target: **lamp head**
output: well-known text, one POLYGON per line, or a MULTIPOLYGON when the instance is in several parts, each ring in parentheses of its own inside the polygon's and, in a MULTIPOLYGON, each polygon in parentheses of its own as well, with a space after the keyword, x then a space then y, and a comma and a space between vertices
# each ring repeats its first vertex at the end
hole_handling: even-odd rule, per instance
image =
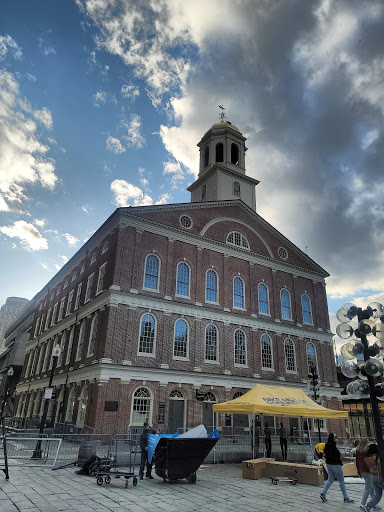
POLYGON ((8 377, 12 377, 14 374, 14 372, 13 367, 10 367, 7 372, 8 377))
POLYGON ((59 357, 61 352, 61 349, 59 345, 57 344, 54 348, 52 353, 52 357, 59 357))

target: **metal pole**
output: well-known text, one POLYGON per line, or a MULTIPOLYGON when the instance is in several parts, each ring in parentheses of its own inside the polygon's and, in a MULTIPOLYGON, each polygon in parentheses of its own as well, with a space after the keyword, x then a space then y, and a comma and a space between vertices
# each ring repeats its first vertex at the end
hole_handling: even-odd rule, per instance
MULTIPOLYGON (((46 398, 45 400, 42 418, 41 419, 39 433, 39 438, 37 442, 36 446, 31 458, 42 458, 41 437, 44 431, 50 400, 50 399, 46 398)), ((53 356, 52 368, 49 381, 48 388, 51 388, 54 374, 57 364, 58 356, 53 356)))
POLYGON ((255 413, 253 413, 253 443, 252 442, 253 450, 253 459, 255 459, 255 413))
MULTIPOLYGON (((384 470, 384 446, 383 431, 381 421, 379 408, 375 390, 375 382, 372 376, 367 375, 367 381, 369 386, 370 392, 370 398, 371 408, 372 412, 377 443, 382 475, 384 470)), ((361 340, 364 346, 364 361, 367 361, 369 358, 367 335, 361 334, 361 340)), ((358 307, 358 320, 359 322, 364 318, 362 309, 358 307)))
POLYGON ((4 463, 4 471, 6 479, 7 480, 9 480, 9 476, 8 457, 7 450, 6 433, 5 424, 4 411, 7 398, 9 394, 8 380, 8 376, 7 374, 6 389, 5 396, 2 403, 0 414, 1 421, 2 435, 3 441, 4 463))

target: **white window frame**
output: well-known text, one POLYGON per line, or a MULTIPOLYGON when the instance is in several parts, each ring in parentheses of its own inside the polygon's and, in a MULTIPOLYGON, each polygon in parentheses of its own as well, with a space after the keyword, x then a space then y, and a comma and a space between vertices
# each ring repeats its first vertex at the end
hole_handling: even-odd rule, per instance
POLYGON ((205 326, 204 335, 204 361, 205 363, 214 364, 220 364, 219 355, 219 329, 212 321, 205 326), (213 359, 208 359, 206 358, 207 352, 207 329, 210 325, 214 326, 216 330, 216 357, 213 361, 213 359))
POLYGON ((106 274, 106 270, 107 262, 104 263, 104 264, 99 267, 98 279, 97 284, 96 294, 95 295, 101 294, 103 290, 104 292, 104 282, 106 274), (101 287, 100 285, 101 283, 101 287))
POLYGON ((53 345, 51 348, 52 342, 53 344, 53 339, 49 339, 46 344, 44 359, 42 370, 42 373, 45 373, 47 370, 47 364, 49 367, 49 358, 52 352, 53 348, 53 345))
POLYGON ((160 282, 161 265, 161 261, 160 257, 156 254, 152 253, 148 253, 145 258, 144 271, 143 280, 143 284, 142 288, 149 291, 154 292, 159 292, 160 282), (147 261, 149 257, 153 257, 157 258, 158 262, 157 284, 157 288, 153 288, 147 287, 145 286, 146 276, 147 261))
POLYGON ((71 278, 71 281, 73 281, 77 278, 77 274, 76 271, 74 271, 71 278))
POLYGON ((47 314, 45 322, 44 331, 48 329, 50 325, 51 318, 52 308, 49 308, 47 312, 47 314))
POLYGON ((73 344, 75 329, 75 324, 73 324, 70 329, 70 334, 69 334, 67 351, 66 356, 65 364, 68 365, 70 362, 73 344))
POLYGON ((94 277, 94 273, 93 273, 89 276, 88 276, 86 289, 84 301, 84 304, 90 301, 91 300, 91 296, 93 283, 94 277))
POLYGON ((58 368, 61 367, 63 359, 64 350, 65 348, 65 344, 66 340, 67 332, 65 329, 61 334, 60 343, 60 354, 58 358, 57 365, 58 368))
POLYGON ((274 371, 274 366, 273 341, 271 337, 268 333, 263 333, 261 336, 260 340, 261 360, 262 370, 267 371, 274 371), (263 366, 263 339, 264 335, 268 337, 270 341, 271 355, 271 367, 267 367, 263 366))
POLYGON ((248 239, 241 232, 237 231, 232 231, 227 234, 226 241, 226 243, 232 247, 238 248, 246 250, 250 250, 250 245, 248 239), (240 244, 237 244, 234 242, 229 241, 229 239, 232 234, 234 239, 236 236, 240 237, 240 244), (245 240, 246 246, 243 245, 243 244, 245 240))
POLYGON ((175 296, 180 297, 186 298, 190 298, 190 294, 191 274, 191 268, 189 264, 184 261, 180 261, 177 265, 176 272, 176 291, 175 296), (186 268, 187 266, 189 272, 188 277, 188 290, 187 295, 177 293, 178 284, 179 280, 178 278, 179 272, 179 266, 181 265, 186 265, 186 268))
POLYGON ((258 291, 257 295, 258 303, 258 313, 261 315, 267 316, 271 316, 270 313, 270 297, 269 288, 265 282, 260 282, 258 285, 257 291, 258 291), (267 291, 267 297, 268 313, 267 313, 260 311, 260 303, 259 292, 260 286, 265 286, 267 291))
POLYGON ((308 356, 308 345, 312 345, 314 349, 315 355, 315 367, 317 374, 319 374, 318 367, 318 361, 317 350, 315 344, 311 341, 310 341, 306 343, 306 356, 308 372, 309 374, 311 370, 309 363, 308 356))
POLYGON ((92 264, 96 261, 97 257, 96 252, 92 254, 90 264, 92 264))
POLYGON ((64 308, 65 304, 66 296, 62 298, 60 302, 60 306, 58 316, 58 322, 62 320, 63 318, 64 308))
POLYGON ((215 304, 219 304, 219 277, 218 273, 215 269, 211 268, 210 268, 206 270, 205 281, 205 301, 206 303, 215 304), (214 272, 216 275, 216 284, 217 282, 216 296, 217 300, 216 301, 212 301, 207 299, 207 276, 210 271, 214 272))
POLYGON ((246 334, 244 330, 240 328, 236 328, 234 331, 233 336, 234 357, 234 366, 237 367, 243 368, 248 367, 247 348, 247 338, 246 334), (245 363, 240 363, 236 362, 236 333, 237 331, 241 331, 243 333, 244 337, 244 341, 245 359, 245 363))
POLYGON ((152 424, 153 410, 153 394, 151 390, 147 386, 143 385, 138 387, 137 387, 132 394, 131 404, 130 417, 130 426, 138 426, 142 427, 143 423, 143 420, 149 422, 147 423, 152 424), (148 400, 149 400, 149 414, 147 419, 143 417, 133 423, 133 418, 134 406, 135 394, 142 388, 149 392, 149 397, 144 398, 148 400))
POLYGON ((89 336, 88 341, 87 353, 86 358, 93 356, 96 344, 97 335, 97 331, 99 327, 99 311, 96 311, 93 316, 91 323, 89 336), (94 340, 92 353, 90 350, 91 348, 91 343, 93 338, 94 335, 94 340), (97 321, 96 330, 95 328, 95 324, 97 321), (96 331, 95 333, 93 332, 96 331))
POLYGON ((303 293, 301 296, 301 304, 302 314, 303 324, 308 325, 313 325, 313 317, 311 299, 308 293, 303 293), (304 319, 304 318, 303 297, 305 296, 308 298, 310 310, 309 312, 310 316, 310 322, 306 322, 304 319))
POLYGON ((294 374, 298 374, 297 369, 296 352, 296 349, 294 341, 289 337, 288 337, 284 339, 284 347, 285 365, 285 369, 286 373, 294 374), (293 349, 293 351, 294 369, 292 370, 288 369, 286 349, 286 346, 288 341, 290 341, 292 345, 293 349))
POLYGON ((177 318, 174 323, 173 336, 173 340, 172 355, 174 360, 180 360, 184 361, 189 360, 189 341, 190 327, 188 321, 184 318, 177 318), (186 338, 187 336, 186 343, 186 356, 175 356, 175 352, 176 332, 176 325, 178 321, 182 321, 186 323, 187 329, 186 338))
POLYGON ((66 310, 65 316, 67 316, 71 314, 71 309, 73 298, 74 293, 74 289, 72 289, 69 293, 68 298, 66 310))
POLYGON ((246 310, 245 303, 245 283, 244 279, 240 276, 235 276, 233 279, 233 308, 236 309, 242 310, 246 310), (242 282, 243 295, 242 296, 243 306, 236 306, 235 303, 235 281, 236 279, 240 279, 242 282))
POLYGON ((74 307, 74 311, 75 311, 79 308, 81 295, 82 285, 82 283, 79 283, 77 289, 75 303, 74 307))
POLYGON ((41 318, 39 316, 36 321, 34 333, 34 338, 37 337, 39 330, 40 322, 41 318))
POLYGON ((109 242, 107 239, 103 245, 101 253, 102 254, 108 250, 109 248, 109 242))
MULTIPOLYGON (((288 289, 286 288, 282 288, 280 291, 280 295, 281 315, 281 319, 284 320, 288 320, 286 321, 292 320, 292 306, 291 295, 288 289), (290 316, 288 317, 283 317, 283 305, 282 296, 283 292, 285 292, 288 294, 289 302, 289 312, 290 316)), ((285 308, 287 307, 285 306, 284 306, 285 308)))
POLYGON ((150 357, 155 358, 156 356, 156 351, 157 329, 157 319, 155 315, 151 312, 146 312, 141 315, 139 325, 138 346, 137 351, 137 355, 143 357, 150 357), (140 342, 141 332, 142 322, 145 315, 150 315, 153 317, 154 321, 154 329, 153 346, 153 350, 151 353, 145 352, 141 352, 140 349, 140 342))
POLYGON ((52 316, 51 321, 51 325, 52 327, 55 323, 55 319, 57 314, 58 305, 58 302, 54 304, 52 316))
POLYGON ((76 353, 76 357, 75 361, 77 362, 81 360, 82 358, 82 354, 84 349, 84 345, 86 330, 86 318, 82 319, 84 320, 81 320, 78 339, 77 342, 76 353), (82 338, 82 343, 80 343, 80 342, 82 338))

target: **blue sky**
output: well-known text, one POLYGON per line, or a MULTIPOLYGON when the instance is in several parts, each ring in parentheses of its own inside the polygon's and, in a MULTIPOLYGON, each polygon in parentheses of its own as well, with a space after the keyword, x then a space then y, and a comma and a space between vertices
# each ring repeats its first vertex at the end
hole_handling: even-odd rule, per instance
POLYGON ((146 2, 85 0, 32 2, 3 0, 0 15, 0 239, 1 285, 0 304, 9 296, 33 297, 118 206, 189 201, 187 187, 196 177, 198 162, 197 141, 218 118, 218 104, 225 103, 228 118, 248 137, 247 173, 259 180, 256 211, 332 274, 327 283, 331 316, 343 303, 352 299, 362 306, 374 299, 383 300, 384 279, 379 272, 384 256, 383 160, 384 46, 383 3, 375 0, 356 2, 338 0, 275 2, 221 0, 182 2, 175 0, 154 0, 146 2))

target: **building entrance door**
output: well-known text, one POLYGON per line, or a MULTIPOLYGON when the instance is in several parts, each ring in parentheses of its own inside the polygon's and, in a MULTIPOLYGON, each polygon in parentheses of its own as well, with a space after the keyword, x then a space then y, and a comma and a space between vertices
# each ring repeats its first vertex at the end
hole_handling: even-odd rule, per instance
POLYGON ((178 431, 178 429, 184 429, 184 400, 169 400, 169 408, 168 429, 169 433, 174 433, 178 431))
POLYGON ((213 404, 217 402, 215 395, 211 392, 207 392, 204 399, 203 406, 203 423, 209 434, 213 429, 213 404))

